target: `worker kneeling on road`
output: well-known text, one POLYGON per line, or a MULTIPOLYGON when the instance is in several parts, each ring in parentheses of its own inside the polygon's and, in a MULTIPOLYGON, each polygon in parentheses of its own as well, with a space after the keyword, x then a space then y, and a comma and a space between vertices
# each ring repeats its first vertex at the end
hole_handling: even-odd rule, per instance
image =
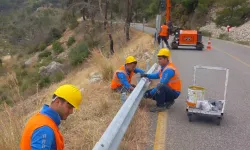
POLYGON ((160 71, 156 73, 150 74, 141 74, 141 77, 146 77, 150 79, 159 79, 160 77, 160 83, 154 88, 147 91, 146 92, 144 96, 146 98, 151 98, 157 102, 157 106, 151 109, 150 111, 153 112, 160 111, 164 110, 174 104, 174 100, 179 97, 181 91, 182 85, 179 73, 177 69, 172 62, 169 61, 170 55, 170 50, 166 48, 161 48, 158 54, 158 62, 161 67, 160 71))
POLYGON ((158 41, 159 46, 162 39, 164 41, 168 48, 170 48, 168 41, 169 37, 169 28, 166 23, 165 21, 164 25, 162 25, 159 33, 158 40, 158 41))
POLYGON ((72 85, 67 84, 61 86, 54 92, 53 99, 50 106, 44 105, 41 111, 30 118, 25 127, 21 140, 20 146, 21 150, 41 149, 60 150, 64 150, 64 138, 60 132, 58 127, 61 121, 62 120, 66 120, 69 115, 73 113, 73 108, 79 109, 79 105, 81 104, 82 100, 82 94, 80 90, 76 87, 72 85))
POLYGON ((128 56, 126 59, 126 64, 121 66, 114 74, 113 78, 111 82, 111 89, 112 89, 119 92, 123 93, 124 92, 130 92, 134 90, 135 86, 136 85, 132 85, 131 82, 132 76, 136 73, 144 73, 144 71, 138 68, 136 68, 137 64, 137 63, 136 59, 132 56, 128 56))

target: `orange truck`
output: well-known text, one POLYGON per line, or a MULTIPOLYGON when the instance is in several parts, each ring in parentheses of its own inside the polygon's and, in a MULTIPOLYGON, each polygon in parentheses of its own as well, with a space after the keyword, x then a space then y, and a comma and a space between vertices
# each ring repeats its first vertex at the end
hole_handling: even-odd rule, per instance
MULTIPOLYGON (((186 30, 176 29, 174 32, 174 38, 171 44, 172 49, 178 49, 179 46, 192 46, 196 47, 197 50, 203 50, 204 46, 202 42, 202 37, 201 32, 200 32, 196 30, 186 30)), ((171 10, 171 5, 170 1, 172 0, 165 0, 166 7, 165 5, 166 11, 166 22, 169 22, 171 17, 170 18, 171 10)))
POLYGON ((174 32, 174 37, 172 42, 171 43, 171 48, 174 49, 178 49, 179 46, 192 46, 196 48, 198 50, 203 50, 204 46, 202 42, 202 37, 201 32, 200 32, 196 30, 178 30, 174 32))

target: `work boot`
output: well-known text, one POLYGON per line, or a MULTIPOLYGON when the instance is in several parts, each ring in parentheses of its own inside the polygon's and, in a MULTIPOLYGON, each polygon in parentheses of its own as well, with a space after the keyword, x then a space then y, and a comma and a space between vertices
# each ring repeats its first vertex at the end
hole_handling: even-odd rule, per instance
POLYGON ((175 102, 175 100, 172 101, 167 103, 166 104, 166 109, 169 109, 175 102))
POLYGON ((150 112, 160 112, 165 110, 166 108, 166 106, 156 106, 152 108, 151 107, 150 112))

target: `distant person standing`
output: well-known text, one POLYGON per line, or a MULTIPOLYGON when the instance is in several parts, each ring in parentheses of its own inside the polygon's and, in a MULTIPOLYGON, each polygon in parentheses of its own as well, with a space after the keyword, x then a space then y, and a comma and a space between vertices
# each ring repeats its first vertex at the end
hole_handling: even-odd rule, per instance
POLYGON ((166 23, 166 21, 161 27, 158 37, 158 44, 160 45, 162 39, 164 41, 168 48, 170 48, 168 41, 169 35, 169 28, 166 23))
POLYGON ((231 27, 230 25, 227 25, 227 32, 229 32, 231 27))

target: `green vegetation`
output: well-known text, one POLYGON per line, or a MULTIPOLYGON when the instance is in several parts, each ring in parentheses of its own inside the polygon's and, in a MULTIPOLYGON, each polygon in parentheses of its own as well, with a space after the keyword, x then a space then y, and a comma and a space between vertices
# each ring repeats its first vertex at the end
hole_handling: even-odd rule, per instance
POLYGON ((46 57, 50 56, 51 54, 51 52, 47 50, 45 51, 40 53, 38 56, 40 59, 46 57))
POLYGON ((229 34, 225 33, 219 35, 219 39, 226 40, 230 41, 231 40, 229 36, 229 34))
POLYGON ((67 42, 67 46, 70 46, 75 43, 75 38, 74 37, 70 37, 67 42))
POLYGON ((71 65, 75 66, 82 63, 84 59, 88 57, 89 53, 89 51, 88 47, 86 43, 83 42, 81 43, 74 48, 71 49, 69 55, 69 59, 71 63, 71 65))
POLYGON ((55 54, 59 54, 64 51, 64 50, 60 42, 56 41, 54 43, 53 41, 52 48, 55 53, 55 54))
POLYGON ((250 45, 250 42, 248 41, 237 41, 237 43, 244 45, 250 45))
POLYGON ((202 35, 204 36, 211 37, 212 35, 212 33, 208 31, 201 31, 202 35))
MULTIPOLYGON (((21 94, 26 95, 36 92, 37 87, 41 88, 46 87, 53 83, 61 81, 64 77, 64 73, 58 73, 52 76, 44 77, 39 74, 39 68, 47 65, 54 61, 64 64, 70 63, 72 68, 82 63, 89 55, 92 48, 97 47, 102 47, 107 41, 107 36, 99 36, 104 30, 103 23, 97 22, 95 17, 99 16, 99 1, 92 0, 93 12, 89 12, 89 9, 85 7, 82 0, 69 0, 65 1, 57 0, 0 0, 0 55, 3 56, 8 53, 17 55, 15 67, 12 66, 4 67, 0 59, 0 75, 5 75, 10 69, 15 70, 21 94), (75 37, 71 36, 65 44, 70 48, 68 57, 65 60, 64 55, 60 59, 56 56, 64 51, 62 44, 58 41, 61 37, 67 28, 78 30, 84 30, 84 42, 76 43, 75 37), (38 60, 26 68, 23 64, 27 60, 39 51, 38 60), (92 21, 87 20, 78 28, 79 23, 76 19, 84 15, 92 21), (46 49, 52 43, 52 52, 46 49)), ((171 16, 173 24, 182 28, 193 28, 200 27, 206 23, 206 21, 211 20, 208 14, 212 7, 222 8, 217 13, 217 18, 214 20, 218 26, 227 26, 228 24, 232 26, 238 26, 249 20, 250 16, 250 11, 249 2, 245 0, 171 0, 171 16)), ((134 0, 131 9, 131 21, 138 22, 142 22, 143 18, 154 27, 155 19, 156 14, 162 14, 162 21, 164 21, 165 8, 161 8, 160 0, 134 0)), ((111 10, 112 12, 112 20, 116 20, 116 18, 121 18, 126 19, 127 11, 127 5, 126 1, 114 0, 109 5, 108 16, 107 20, 111 20, 111 10)), ((12 92, 6 93, 1 92, 5 88, 0 88, 0 102, 5 101, 10 104, 12 103, 12 92)), ((108 65, 102 67, 104 70, 103 76, 104 80, 111 80, 113 69, 108 65)), ((230 40, 228 34, 221 34, 219 39, 230 40)), ((203 31, 202 35, 207 36, 211 36, 210 32, 203 31)), ((248 45, 248 41, 238 41, 238 43, 248 45)), ((105 6, 102 11, 105 15, 105 6)))
POLYGON ((226 25, 236 26, 243 25, 241 24, 245 23, 250 16, 250 8, 249 1, 247 0, 227 0, 225 1, 221 1, 221 6, 225 7, 224 8, 224 9, 218 12, 217 13, 218 16, 215 21, 216 21, 216 24, 219 25, 228 26, 226 25))

